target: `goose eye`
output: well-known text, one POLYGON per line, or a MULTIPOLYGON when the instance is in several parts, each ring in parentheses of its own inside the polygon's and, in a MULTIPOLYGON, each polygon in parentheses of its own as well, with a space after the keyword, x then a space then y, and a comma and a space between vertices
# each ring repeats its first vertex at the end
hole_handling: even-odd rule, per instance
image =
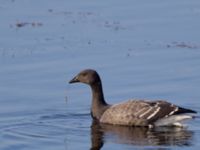
POLYGON ((87 74, 88 73, 83 73, 82 76, 86 76, 87 74))

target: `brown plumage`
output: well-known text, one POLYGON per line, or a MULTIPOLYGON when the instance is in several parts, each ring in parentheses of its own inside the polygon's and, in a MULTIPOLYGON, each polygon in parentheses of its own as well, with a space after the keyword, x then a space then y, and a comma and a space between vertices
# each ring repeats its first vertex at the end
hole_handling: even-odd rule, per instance
POLYGON ((169 120, 171 124, 176 123, 185 119, 189 119, 193 117, 184 115, 184 116, 181 114, 190 113, 196 113, 195 111, 188 109, 183 108, 167 102, 162 100, 155 101, 135 100, 130 100, 122 103, 111 105, 107 104, 104 98, 101 80, 100 77, 96 71, 91 69, 87 69, 82 71, 69 82, 70 83, 81 82, 87 84, 91 87, 92 93, 92 102, 91 113, 92 117, 102 123, 121 125, 136 126, 151 126, 158 125, 162 124, 163 120, 168 119, 167 121, 169 120), (162 120, 162 122, 158 121, 162 120))

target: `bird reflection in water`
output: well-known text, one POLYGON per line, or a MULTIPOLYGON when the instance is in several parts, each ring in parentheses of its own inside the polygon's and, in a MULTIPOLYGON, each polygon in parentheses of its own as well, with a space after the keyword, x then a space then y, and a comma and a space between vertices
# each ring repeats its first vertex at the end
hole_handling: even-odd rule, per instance
POLYGON ((118 126, 103 124, 99 124, 98 122, 94 121, 93 122, 91 128, 91 150, 100 150, 103 146, 105 141, 110 141, 110 140, 115 143, 122 144, 128 144, 138 146, 191 146, 192 142, 193 132, 183 128, 179 128, 173 127, 174 128, 164 127, 160 127, 149 129, 150 128, 141 127, 136 127, 118 126))

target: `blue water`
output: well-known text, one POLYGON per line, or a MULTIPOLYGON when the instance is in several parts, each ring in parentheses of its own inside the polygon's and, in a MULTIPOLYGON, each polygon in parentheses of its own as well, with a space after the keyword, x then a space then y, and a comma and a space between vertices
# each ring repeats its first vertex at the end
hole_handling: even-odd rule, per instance
POLYGON ((0 0, 0 7, 0 110, 0 150, 42 149, 55 150, 89 149, 93 147, 104 149, 172 149, 199 149, 200 144, 200 122, 199 118, 189 122, 187 129, 162 129, 150 130, 134 128, 106 126, 100 126, 92 123, 90 112, 91 95, 90 90, 87 86, 81 84, 69 85, 68 81, 83 68, 92 68, 98 71, 102 79, 106 99, 108 103, 115 103, 132 98, 151 99, 164 99, 181 106, 200 111, 200 94, 199 90, 200 76, 200 2, 195 0, 154 1, 137 1, 133 0, 123 1, 107 0, 109 1, 85 0, 68 1, 62 0, 58 1, 50 0, 36 1, 26 0, 0 0))

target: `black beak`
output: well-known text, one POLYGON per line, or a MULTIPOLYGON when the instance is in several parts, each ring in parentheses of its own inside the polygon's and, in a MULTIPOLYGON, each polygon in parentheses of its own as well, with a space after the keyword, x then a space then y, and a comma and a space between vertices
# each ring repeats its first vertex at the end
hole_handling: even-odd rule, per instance
POLYGON ((69 81, 70 85, 72 83, 80 82, 79 81, 77 77, 76 75, 74 78, 69 81))

